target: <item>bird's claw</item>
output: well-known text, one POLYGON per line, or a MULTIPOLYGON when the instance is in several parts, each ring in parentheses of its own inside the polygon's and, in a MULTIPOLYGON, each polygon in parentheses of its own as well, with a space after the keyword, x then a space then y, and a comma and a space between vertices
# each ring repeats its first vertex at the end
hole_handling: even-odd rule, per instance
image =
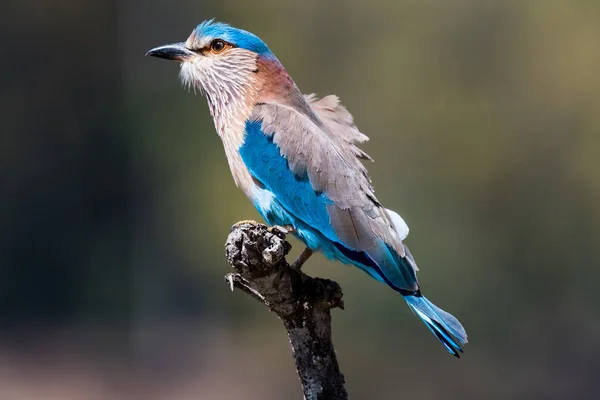
POLYGON ((233 274, 228 274, 225 278, 230 287, 230 289, 233 293, 234 289, 234 278, 233 274))
POLYGON ((296 232, 296 229, 291 225, 275 225, 277 226, 270 227, 267 229, 271 230, 276 228, 286 234, 292 233, 296 232))
POLYGON ((230 227, 230 232, 241 227, 242 225, 247 224, 256 225, 260 224, 257 221, 253 220, 242 220, 232 225, 231 229, 230 227))

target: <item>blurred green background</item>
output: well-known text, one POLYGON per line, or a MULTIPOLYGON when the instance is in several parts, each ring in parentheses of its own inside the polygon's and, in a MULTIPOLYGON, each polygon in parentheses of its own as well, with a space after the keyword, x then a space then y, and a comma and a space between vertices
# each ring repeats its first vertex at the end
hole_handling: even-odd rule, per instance
MULTIPOLYGON (((355 269, 314 257, 305 268, 310 274, 336 279, 344 289, 346 310, 332 313, 335 345, 351 399, 596 399, 600 397, 600 248, 600 1, 510 1, 474 0, 329 1, 224 0, 218 1, 63 1, 57 4, 27 0, 8 2, 0 30, 3 39, 0 154, 0 399, 300 399, 301 393, 283 326, 265 307, 225 285, 224 241, 233 222, 259 216, 233 182, 204 99, 184 91, 177 79, 178 65, 142 56, 153 46, 184 40, 198 22, 214 17, 262 36, 305 93, 338 94, 370 141, 364 147, 377 161, 368 166, 380 200, 403 216, 412 230, 407 242, 420 265, 420 281, 427 297, 462 320, 470 338, 460 362, 448 355, 396 294, 355 269)), ((302 247, 293 240, 295 256, 302 247)))

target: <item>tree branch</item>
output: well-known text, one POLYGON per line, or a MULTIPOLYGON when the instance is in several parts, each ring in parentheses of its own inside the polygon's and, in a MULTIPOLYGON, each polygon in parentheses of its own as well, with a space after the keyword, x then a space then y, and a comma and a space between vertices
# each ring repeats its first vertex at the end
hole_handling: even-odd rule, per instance
POLYGON ((298 269, 291 268, 285 259, 292 246, 285 240, 285 231, 277 227, 269 228, 262 224, 246 221, 235 225, 226 242, 226 258, 236 272, 227 274, 225 278, 232 289, 239 288, 264 304, 282 320, 287 331, 300 380, 304 391, 304 398, 308 400, 344 400, 348 398, 344 385, 344 378, 340 371, 331 338, 331 320, 330 309, 338 307, 343 309, 341 286, 330 280, 310 277, 298 269))

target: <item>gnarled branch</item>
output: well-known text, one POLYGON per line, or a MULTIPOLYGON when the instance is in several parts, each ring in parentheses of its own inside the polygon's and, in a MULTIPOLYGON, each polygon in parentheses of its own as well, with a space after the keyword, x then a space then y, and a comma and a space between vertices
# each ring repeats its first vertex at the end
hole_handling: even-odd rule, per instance
POLYGON ((287 331, 300 380, 302 384, 305 400, 343 400, 348 398, 344 385, 344 378, 340 371, 331 338, 331 309, 336 307, 343 308, 341 287, 331 280, 309 277, 300 270, 290 267, 285 258, 292 246, 285 240, 285 230, 278 227, 270 227, 252 222, 243 222, 235 225, 226 242, 226 257, 235 272, 226 275, 226 280, 232 288, 239 288, 264 304, 282 320, 287 331))

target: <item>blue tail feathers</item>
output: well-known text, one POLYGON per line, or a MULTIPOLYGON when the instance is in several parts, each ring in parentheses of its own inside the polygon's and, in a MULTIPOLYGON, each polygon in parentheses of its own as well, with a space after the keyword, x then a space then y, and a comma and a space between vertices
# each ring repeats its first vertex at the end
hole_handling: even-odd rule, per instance
POLYGON ((335 248, 338 252, 334 257, 348 263, 356 265, 371 276, 381 282, 386 284, 403 296, 412 311, 419 317, 450 353, 459 358, 463 351, 461 346, 467 342, 467 335, 463 327, 455 317, 439 308, 421 295, 415 272, 416 266, 414 259, 405 245, 406 257, 399 256, 388 246, 381 246, 371 249, 367 252, 361 252, 349 249, 338 243, 334 243, 335 248))
POLYGON ((449 352, 458 358, 463 351, 461 345, 467 343, 467 336, 465 330, 457 319, 450 314, 440 309, 424 297, 419 295, 415 296, 408 295, 403 297, 411 309, 425 324, 444 346, 449 352))

